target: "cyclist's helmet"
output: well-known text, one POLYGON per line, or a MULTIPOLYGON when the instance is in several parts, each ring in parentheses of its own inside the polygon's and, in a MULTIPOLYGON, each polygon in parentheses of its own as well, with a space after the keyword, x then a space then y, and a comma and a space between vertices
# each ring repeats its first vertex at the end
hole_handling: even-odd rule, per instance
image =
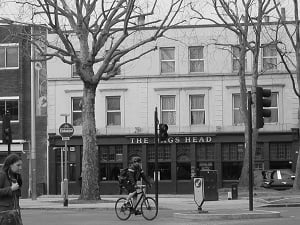
POLYGON ((137 156, 132 158, 132 162, 135 163, 136 162, 141 163, 141 157, 137 156))

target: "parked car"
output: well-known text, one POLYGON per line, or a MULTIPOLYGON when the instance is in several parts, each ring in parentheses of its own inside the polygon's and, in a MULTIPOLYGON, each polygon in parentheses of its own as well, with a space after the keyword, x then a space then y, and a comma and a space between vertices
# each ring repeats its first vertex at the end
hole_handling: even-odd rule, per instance
POLYGON ((272 170, 268 170, 262 171, 263 182, 261 186, 267 188, 271 188, 277 190, 284 190, 292 188, 295 177, 294 173, 291 170, 287 169, 276 169, 272 170))

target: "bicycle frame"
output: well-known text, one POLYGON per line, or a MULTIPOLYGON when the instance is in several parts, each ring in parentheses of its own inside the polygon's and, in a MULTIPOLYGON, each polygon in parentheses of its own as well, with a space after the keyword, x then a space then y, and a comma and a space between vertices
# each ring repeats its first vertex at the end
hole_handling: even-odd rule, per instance
POLYGON ((141 201, 146 198, 146 195, 144 189, 145 191, 145 188, 141 188, 141 191, 139 192, 137 191, 136 195, 139 196, 140 196, 137 200, 136 204, 134 205, 133 206, 133 202, 131 198, 132 207, 135 211, 136 210, 141 201))

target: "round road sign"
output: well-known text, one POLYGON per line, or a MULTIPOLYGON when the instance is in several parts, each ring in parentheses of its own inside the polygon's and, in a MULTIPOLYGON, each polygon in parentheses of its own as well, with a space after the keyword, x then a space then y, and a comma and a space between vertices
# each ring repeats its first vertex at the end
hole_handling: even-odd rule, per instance
POLYGON ((68 138, 72 137, 73 133, 74 133, 74 129, 72 125, 68 123, 63 123, 59 128, 59 132, 62 137, 70 137, 68 138))

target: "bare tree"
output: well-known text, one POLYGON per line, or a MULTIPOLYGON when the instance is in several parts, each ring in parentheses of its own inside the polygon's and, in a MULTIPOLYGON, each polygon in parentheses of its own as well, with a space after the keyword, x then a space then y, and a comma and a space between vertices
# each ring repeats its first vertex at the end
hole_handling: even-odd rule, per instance
MULTIPOLYGON (((300 38, 299 23, 298 0, 293 0, 293 5, 294 21, 287 21, 285 17, 285 9, 279 10, 279 1, 273 0, 276 7, 276 11, 279 17, 278 24, 276 31, 276 39, 274 39, 274 42, 277 43, 277 50, 285 67, 287 71, 290 76, 293 86, 293 90, 295 94, 298 98, 299 105, 298 110, 298 129, 300 126, 300 38), (283 31, 287 36, 290 42, 292 50, 290 50, 286 41, 280 40, 279 35, 283 31), (296 81, 295 83, 294 73, 296 76, 296 81)), ((300 155, 298 152, 295 175, 295 180, 293 186, 293 190, 300 190, 300 155)))
POLYGON ((95 106, 95 92, 98 85, 101 80, 108 80, 117 75, 121 66, 127 63, 138 59, 150 52, 156 50, 155 46, 148 48, 138 54, 135 50, 164 36, 165 32, 169 29, 181 23, 175 19, 183 6, 183 0, 172 0, 164 1, 161 15, 156 13, 160 3, 156 0, 149 1, 129 0, 114 0, 110 1, 100 0, 78 0, 74 1, 60 0, 30 0, 32 1, 20 2, 21 6, 27 5, 31 7, 33 12, 42 18, 42 23, 46 24, 49 31, 57 35, 61 44, 52 44, 47 41, 43 41, 47 48, 53 50, 46 52, 33 41, 32 42, 40 51, 45 60, 57 57, 63 62, 71 65, 74 64, 77 72, 83 83, 82 127, 83 147, 82 170, 82 180, 81 199, 100 199, 100 193, 98 175, 99 168, 98 155, 98 149, 96 145, 95 106), (147 30, 147 36, 136 39, 134 43, 128 44, 130 39, 139 31, 151 26, 153 28, 147 30), (143 3, 147 5, 148 12, 143 12, 143 3), (146 18, 145 22, 140 23, 139 20, 146 18), (133 51, 139 55, 131 54, 127 54, 133 51))
MULTIPOLYGON (((254 126, 252 142, 252 149, 256 149, 257 132, 256 123, 256 116, 253 112, 253 120, 248 122, 247 95, 246 72, 246 54, 249 50, 253 55, 252 72, 252 83, 251 87, 252 95, 252 99, 255 103, 252 111, 255 112, 256 106, 255 98, 256 94, 257 81, 260 73, 258 66, 259 57, 261 46, 261 37, 263 18, 271 12, 275 7, 270 4, 272 0, 249 0, 245 1, 231 0, 212 0, 211 2, 214 10, 218 18, 209 18, 201 13, 196 7, 192 6, 192 10, 198 15, 198 19, 203 20, 207 20, 215 24, 222 26, 231 31, 237 36, 238 44, 228 43, 225 45, 238 48, 239 56, 239 69, 238 73, 240 86, 240 110, 245 126, 245 140, 246 146, 244 154, 243 166, 239 181, 239 186, 248 186, 249 174, 249 136, 248 131, 249 123, 252 122, 254 126)), ((252 151, 252 159, 255 155, 255 151, 252 151)))

